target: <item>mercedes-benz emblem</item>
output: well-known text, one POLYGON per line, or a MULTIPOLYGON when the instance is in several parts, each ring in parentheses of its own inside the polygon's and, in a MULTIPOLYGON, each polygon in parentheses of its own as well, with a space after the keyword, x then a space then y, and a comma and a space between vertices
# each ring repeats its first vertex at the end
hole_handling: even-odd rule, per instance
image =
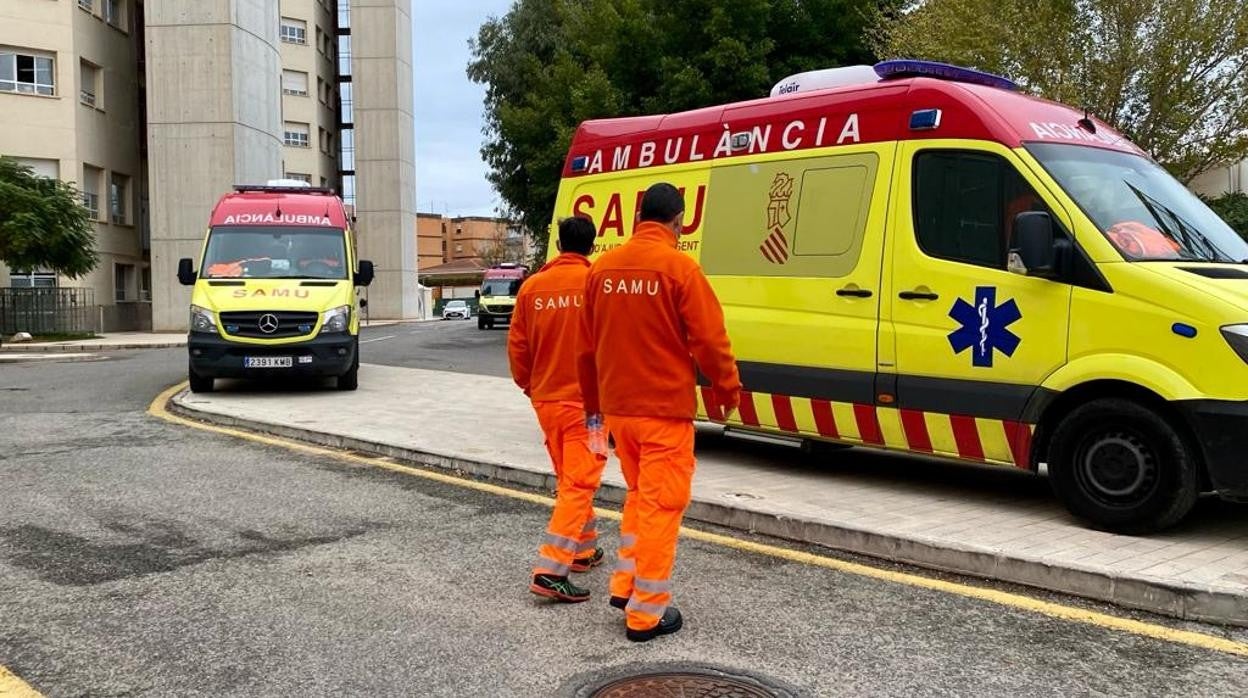
POLYGON ((266 334, 273 334, 279 327, 279 320, 274 314, 270 313, 262 314, 257 323, 260 330, 266 334))

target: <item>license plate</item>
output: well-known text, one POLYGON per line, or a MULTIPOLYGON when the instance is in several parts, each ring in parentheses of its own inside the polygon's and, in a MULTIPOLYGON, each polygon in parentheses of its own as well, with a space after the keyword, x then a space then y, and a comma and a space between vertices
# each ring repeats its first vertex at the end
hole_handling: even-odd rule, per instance
POLYGON ((245 357, 244 362, 244 368, 251 368, 262 369, 273 368, 291 368, 293 364, 293 359, 289 356, 279 356, 277 357, 245 357))

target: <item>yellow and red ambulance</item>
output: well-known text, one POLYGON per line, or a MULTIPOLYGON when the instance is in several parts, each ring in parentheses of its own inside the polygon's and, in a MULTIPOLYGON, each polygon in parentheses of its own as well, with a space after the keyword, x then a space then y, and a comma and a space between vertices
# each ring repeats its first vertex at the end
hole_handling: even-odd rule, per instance
POLYGON ((212 211, 197 273, 193 259, 180 259, 178 274, 180 282, 193 287, 188 333, 189 382, 192 392, 211 392, 216 378, 255 378, 297 376, 312 379, 334 377, 340 390, 355 390, 358 386, 359 354, 359 305, 354 288, 369 285, 375 275, 371 261, 357 261, 349 218, 341 199, 330 190, 312 188, 299 181, 277 180, 264 185, 243 185, 221 198, 212 211))
POLYGON ((578 127, 565 164, 554 218, 586 213, 599 225, 598 252, 623 243, 631 233, 642 192, 662 180, 683 188, 687 209, 679 247, 700 261, 723 305, 746 390, 740 412, 729 419, 704 407, 700 416, 736 429, 806 440, 823 440, 1035 471, 1045 464, 1056 494, 1071 512, 1097 528, 1145 532, 1177 523, 1206 490, 1234 499, 1248 498, 1248 244, 1139 148, 1101 121, 1079 110, 1023 94, 1005 78, 952 66, 914 61, 891 61, 872 66, 816 72, 781 81, 769 98, 677 114, 591 121, 578 127))

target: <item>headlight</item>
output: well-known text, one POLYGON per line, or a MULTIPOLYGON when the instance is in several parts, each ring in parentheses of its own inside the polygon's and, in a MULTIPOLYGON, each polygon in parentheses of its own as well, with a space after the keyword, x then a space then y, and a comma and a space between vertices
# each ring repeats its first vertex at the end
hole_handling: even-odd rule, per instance
POLYGON ((190 308, 190 319, 189 324, 191 332, 206 333, 217 333, 216 315, 213 311, 198 306, 192 305, 190 308))
POLYGON ((1242 360, 1248 362, 1248 324, 1239 324, 1221 327, 1221 332, 1224 337, 1233 350, 1239 355, 1242 360))
POLYGON ((342 306, 323 312, 320 334, 339 333, 346 332, 348 328, 350 320, 351 306, 342 306))

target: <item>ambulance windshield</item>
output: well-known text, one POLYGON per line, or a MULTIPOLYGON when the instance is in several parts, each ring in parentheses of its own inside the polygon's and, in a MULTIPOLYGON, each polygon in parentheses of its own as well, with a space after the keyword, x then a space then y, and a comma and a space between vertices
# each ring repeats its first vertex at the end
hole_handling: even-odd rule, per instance
POLYGON ((344 235, 342 229, 281 226, 219 226, 211 230, 202 266, 204 278, 279 279, 347 279, 347 270, 344 235))
POLYGON ((1027 148, 1125 257, 1131 261, 1152 261, 1175 260, 1198 262, 1248 263, 1248 244, 1216 214, 1161 167, 1144 157, 1127 153, 1077 145, 1030 143, 1027 148))
POLYGON ((480 295, 493 297, 502 296, 513 296, 517 295, 521 282, 519 278, 513 279, 486 279, 483 283, 480 295))

